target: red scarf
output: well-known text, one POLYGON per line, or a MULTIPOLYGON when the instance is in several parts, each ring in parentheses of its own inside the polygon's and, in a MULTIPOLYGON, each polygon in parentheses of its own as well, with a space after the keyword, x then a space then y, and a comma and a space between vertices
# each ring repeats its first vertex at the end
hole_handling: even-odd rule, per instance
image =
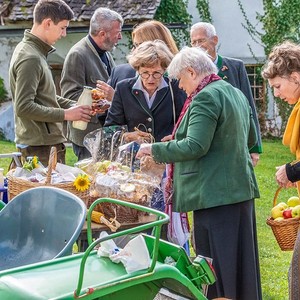
MULTIPOLYGON (((195 90, 195 91, 190 94, 187 98, 182 109, 179 117, 174 127, 172 134, 172 140, 174 139, 175 135, 176 132, 191 103, 194 97, 206 86, 212 82, 222 79, 218 76, 219 75, 213 74, 206 76, 200 83, 195 90)), ((165 189, 165 198, 166 204, 172 204, 173 188, 173 187, 174 164, 168 164, 166 169, 167 173, 167 177, 165 189)))

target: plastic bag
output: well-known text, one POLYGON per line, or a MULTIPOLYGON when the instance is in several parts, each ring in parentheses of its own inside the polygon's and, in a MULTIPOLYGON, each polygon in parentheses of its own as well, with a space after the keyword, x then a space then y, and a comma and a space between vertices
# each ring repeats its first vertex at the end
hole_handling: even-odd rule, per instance
POLYGON ((168 239, 169 241, 178 245, 183 246, 188 240, 190 236, 189 229, 188 218, 187 213, 183 213, 175 212, 172 211, 172 205, 167 203, 166 208, 166 212, 170 217, 170 221, 168 225, 167 234, 168 239))
POLYGON ((83 142, 84 146, 88 149, 92 156, 92 159, 94 162, 97 161, 107 160, 114 161, 116 160, 119 152, 118 148, 123 142, 123 134, 128 131, 127 126, 113 125, 114 126, 103 127, 87 134, 84 138, 83 142))
MULTIPOLYGON (((131 273, 137 271, 146 269, 150 267, 151 262, 149 253, 144 239, 142 235, 138 235, 127 243, 123 249, 117 247, 114 241, 110 240, 102 242, 100 247, 98 250, 98 256, 102 256, 110 258, 112 262, 117 263, 121 262, 124 266, 127 273, 131 273)), ((101 232, 100 237, 103 237, 109 235, 105 232, 101 232)))

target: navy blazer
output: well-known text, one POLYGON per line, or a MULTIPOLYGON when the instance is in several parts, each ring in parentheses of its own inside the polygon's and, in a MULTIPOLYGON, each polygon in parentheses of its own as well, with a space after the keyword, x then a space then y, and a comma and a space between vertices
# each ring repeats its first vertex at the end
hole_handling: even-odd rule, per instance
MULTIPOLYGON (((149 108, 143 92, 141 90, 135 89, 133 87, 138 77, 127 79, 121 81, 117 84, 113 100, 110 108, 108 112, 104 126, 117 125, 127 125, 129 131, 134 131, 134 127, 137 127, 141 130, 146 131, 152 134, 156 141, 161 141, 162 138, 172 133, 174 123, 178 118, 185 100, 186 100, 186 96, 185 92, 178 88, 178 81, 172 81, 171 84, 174 96, 175 119, 174 121, 173 104, 170 88, 169 86, 161 89, 157 93, 151 108, 149 108)), ((164 80, 168 83, 169 79, 164 76, 164 80)))
POLYGON ((125 79, 132 78, 136 76, 136 70, 128 63, 124 64, 122 64, 114 67, 112 70, 111 74, 107 83, 112 87, 115 89, 118 82, 125 79))
POLYGON ((245 66, 242 60, 226 57, 218 55, 218 61, 217 66, 219 69, 218 75, 224 80, 228 82, 233 86, 237 88, 242 91, 248 100, 250 106, 252 111, 253 118, 255 123, 258 139, 257 144, 249 152, 256 153, 262 153, 262 144, 260 128, 255 104, 248 76, 246 70, 245 66))

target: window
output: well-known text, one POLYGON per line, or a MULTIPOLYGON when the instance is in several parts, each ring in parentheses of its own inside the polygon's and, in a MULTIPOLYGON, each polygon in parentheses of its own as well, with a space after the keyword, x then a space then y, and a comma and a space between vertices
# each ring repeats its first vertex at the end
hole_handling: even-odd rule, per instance
POLYGON ((266 118, 267 108, 266 87, 265 82, 260 74, 262 65, 246 65, 246 69, 250 83, 255 104, 258 116, 258 120, 260 125, 262 135, 263 134, 264 134, 266 130, 266 118))

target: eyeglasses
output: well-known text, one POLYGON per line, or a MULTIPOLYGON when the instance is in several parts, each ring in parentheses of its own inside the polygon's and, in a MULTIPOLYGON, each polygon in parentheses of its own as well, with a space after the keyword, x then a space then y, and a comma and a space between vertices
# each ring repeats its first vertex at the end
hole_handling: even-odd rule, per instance
POLYGON ((157 72, 155 72, 151 74, 147 72, 143 72, 143 73, 138 74, 142 77, 140 78, 147 79, 151 76, 155 79, 158 79, 162 77, 163 75, 163 73, 157 72))
POLYGON ((207 39, 197 39, 199 40, 191 41, 191 46, 195 47, 196 46, 201 45, 207 41, 207 39))

